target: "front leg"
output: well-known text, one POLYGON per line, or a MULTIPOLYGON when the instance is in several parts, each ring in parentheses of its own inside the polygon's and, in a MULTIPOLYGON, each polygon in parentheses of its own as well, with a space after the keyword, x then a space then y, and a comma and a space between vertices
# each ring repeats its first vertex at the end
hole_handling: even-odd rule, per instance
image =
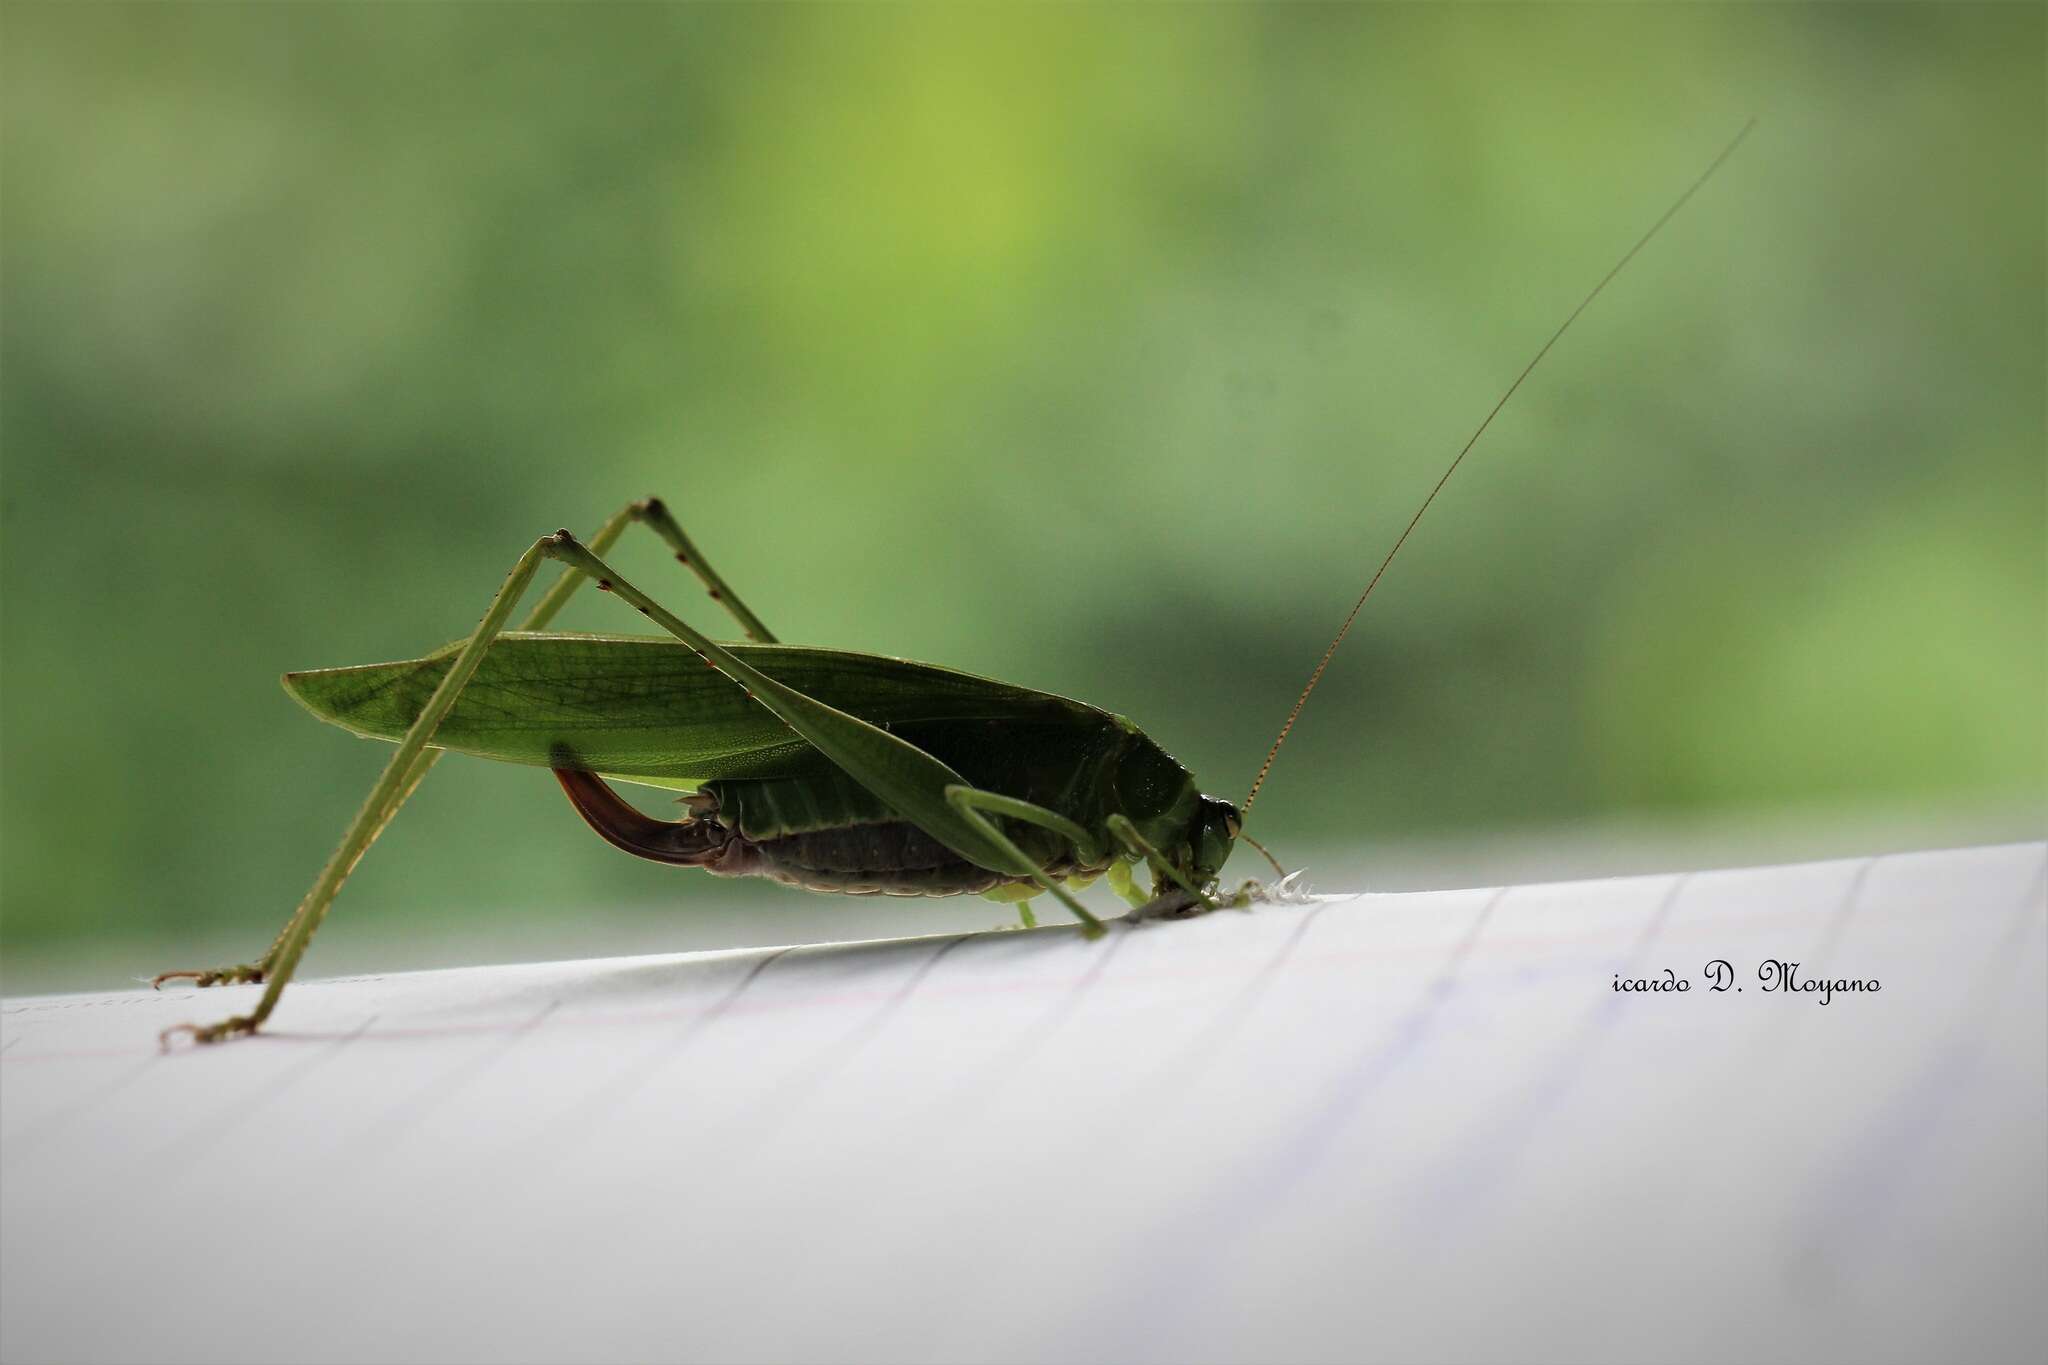
POLYGON ((1155 891, 1161 882, 1171 881, 1176 888, 1208 910, 1217 909, 1216 903, 1199 888, 1170 860, 1140 833, 1132 821, 1120 813, 1112 813, 1106 820, 1107 827, 1131 852, 1147 861, 1155 873, 1155 891))
POLYGON ((1120 918, 1133 925, 1156 919, 1184 919, 1207 913, 1216 907, 1196 898, 1177 886, 1170 886, 1166 891, 1133 908, 1120 918))

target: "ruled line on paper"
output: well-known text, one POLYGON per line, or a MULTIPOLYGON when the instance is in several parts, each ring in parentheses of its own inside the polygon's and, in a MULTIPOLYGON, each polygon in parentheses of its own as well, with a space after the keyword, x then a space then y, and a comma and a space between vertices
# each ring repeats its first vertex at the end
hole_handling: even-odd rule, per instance
POLYGON ((1931 1041, 1923 1060, 1872 1116, 1815 1168, 1814 1192, 1794 1226, 1799 1230, 1786 1273, 1820 1284, 1839 1283, 1844 1256, 1866 1254, 1871 1240, 1899 1218, 1928 1174, 1928 1158, 1942 1136, 1964 1124, 1975 1083, 1985 1070, 1983 1040, 1990 1017, 2011 1004, 2010 983, 2024 957, 2020 950, 2032 931, 2048 924, 2048 857, 2044 859, 1986 953, 1948 1028, 1931 1041))

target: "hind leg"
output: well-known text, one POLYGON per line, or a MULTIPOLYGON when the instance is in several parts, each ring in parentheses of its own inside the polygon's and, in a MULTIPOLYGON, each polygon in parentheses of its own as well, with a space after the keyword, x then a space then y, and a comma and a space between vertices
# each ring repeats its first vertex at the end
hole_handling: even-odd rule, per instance
MULTIPOLYGON (((750 637, 760 643, 774 643, 774 636, 731 590, 692 543, 659 497, 632 502, 608 518, 590 538, 589 547, 597 554, 607 553, 631 524, 645 525, 669 545, 678 560, 703 582, 709 596, 727 610, 750 637)), ((241 983, 262 983, 276 964, 291 922, 255 962, 202 970, 189 969, 160 973, 151 983, 159 988, 167 981, 190 980, 199 987, 241 983)), ((443 754, 441 750, 423 748, 374 818, 374 826, 356 856, 358 861, 443 754)), ((545 629, 589 578, 568 567, 514 629, 536 632, 545 629)))
MULTIPOLYGON (((265 953, 253 962, 201 970, 190 969, 165 972, 153 978, 152 986, 183 979, 201 987, 242 983, 270 983, 255 1013, 204 1029, 189 1029, 198 1041, 214 1041, 235 1032, 250 1031, 273 1009, 276 996, 343 882, 443 753, 424 746, 432 726, 416 745, 409 733, 322 873, 265 953)), ((706 562, 658 498, 650 498, 627 505, 605 521, 589 541, 600 554, 612 547, 631 524, 643 524, 655 532, 756 641, 773 642, 773 636, 706 562)), ((589 578, 572 567, 568 567, 516 627, 529 631, 545 629, 589 578)), ((539 558, 529 551, 499 594, 490 608, 499 618, 486 635, 482 626, 472 641, 495 636, 539 566, 539 558)))

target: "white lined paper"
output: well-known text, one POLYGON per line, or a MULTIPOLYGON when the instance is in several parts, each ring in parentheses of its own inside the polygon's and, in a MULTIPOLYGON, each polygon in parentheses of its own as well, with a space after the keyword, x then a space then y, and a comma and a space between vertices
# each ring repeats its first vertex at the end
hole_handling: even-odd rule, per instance
POLYGON ((157 1028, 246 1006, 256 988, 8 1000, 0 1044, 0 1274, 7 1360, 192 1359, 1134 1360, 2036 1358, 2048 1339, 2039 1279, 2048 1254, 2048 1015, 2042 844, 1789 867, 1320 901, 1141 927, 1090 945, 1065 929, 409 974, 294 985, 265 1039, 157 1059, 157 1028), (1760 992, 1753 965, 1767 955, 1883 985, 1827 1004, 1760 992), (1615 995, 1610 975, 1628 964, 1690 976, 1685 995, 1615 995), (1745 991, 1707 994, 1699 971, 1713 956, 1732 960, 1745 991))

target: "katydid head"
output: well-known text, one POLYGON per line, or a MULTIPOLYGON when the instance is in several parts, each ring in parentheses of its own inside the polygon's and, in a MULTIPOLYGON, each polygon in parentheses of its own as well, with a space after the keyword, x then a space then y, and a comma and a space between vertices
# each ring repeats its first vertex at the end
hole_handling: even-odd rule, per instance
POLYGON ((1206 885, 1217 877, 1228 858, 1242 829, 1240 813, 1232 803, 1206 795, 1199 798, 1199 805, 1190 831, 1193 860, 1192 879, 1199 885, 1206 885))

